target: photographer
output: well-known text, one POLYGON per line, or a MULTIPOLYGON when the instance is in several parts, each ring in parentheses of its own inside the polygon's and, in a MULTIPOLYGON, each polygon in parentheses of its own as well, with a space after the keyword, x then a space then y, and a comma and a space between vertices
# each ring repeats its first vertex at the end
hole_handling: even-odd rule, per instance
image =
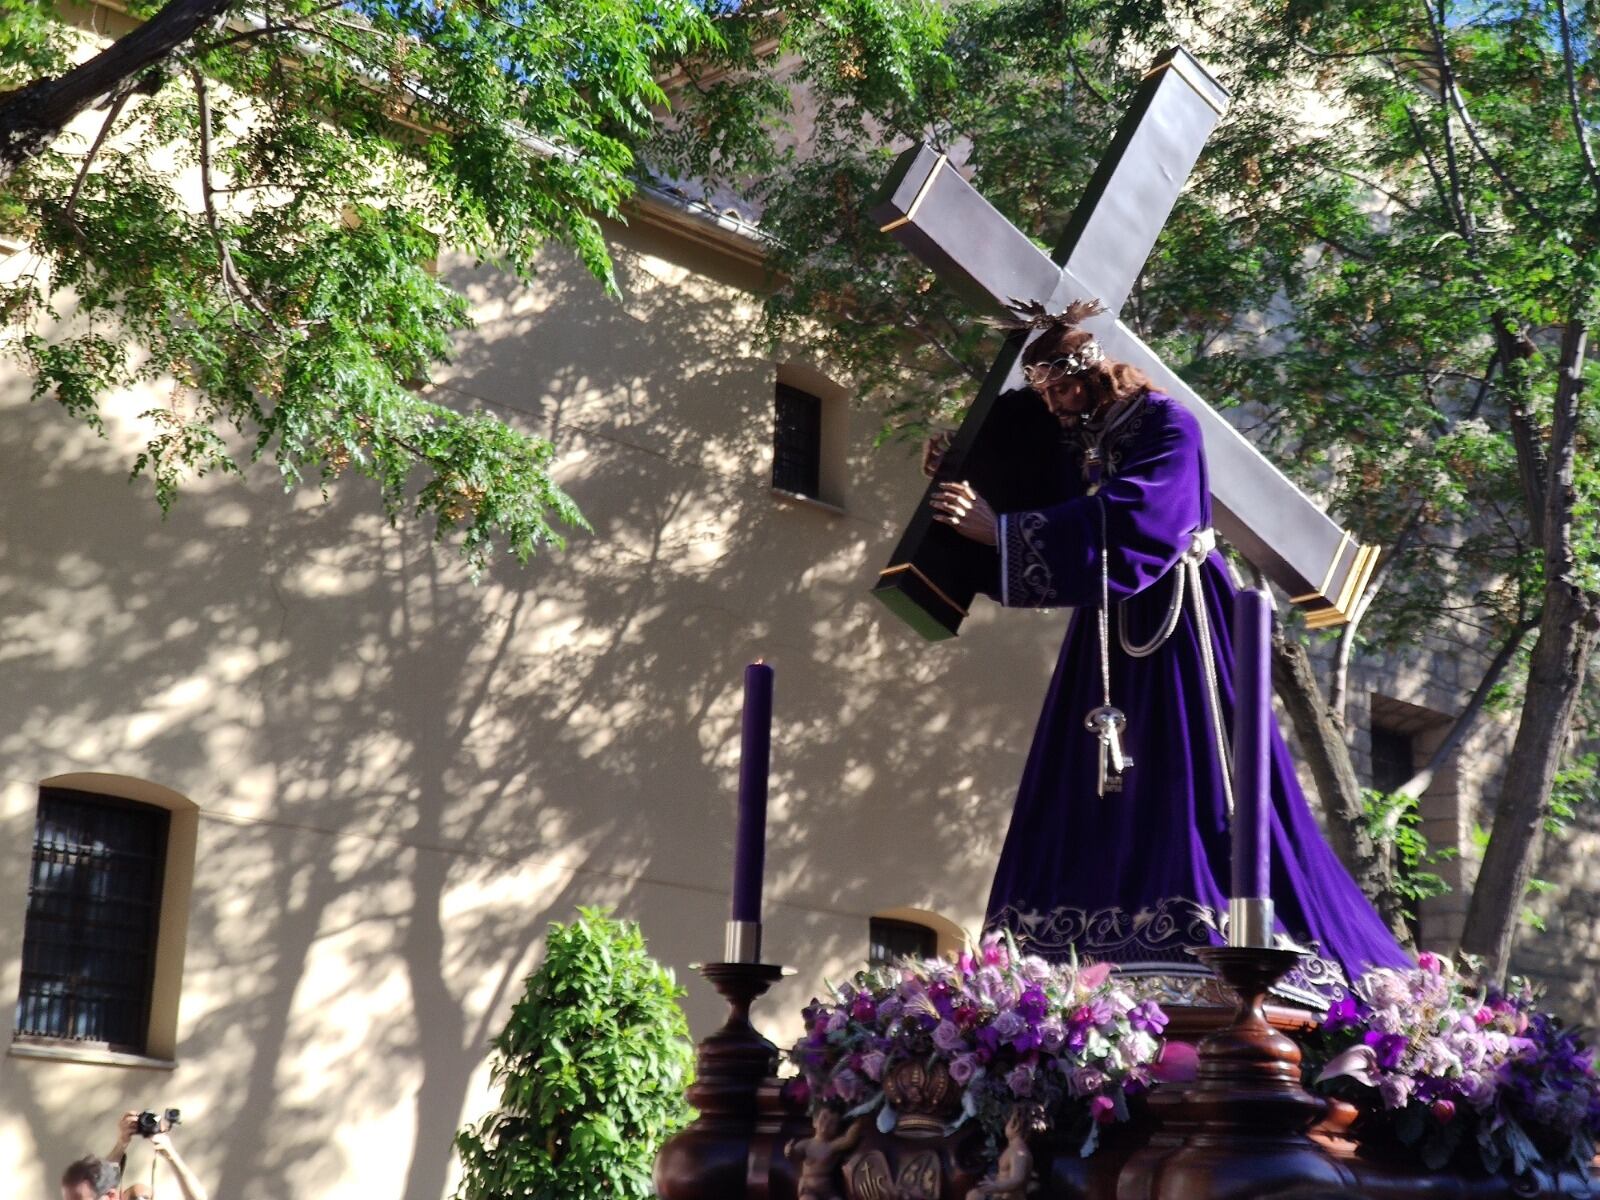
POLYGON ((116 1161, 87 1156, 69 1165, 63 1173, 60 1182, 61 1200, 118 1200, 118 1186, 120 1172, 116 1161))
MULTIPOLYGON (((119 1120, 117 1138, 111 1157, 112 1162, 122 1162, 125 1171, 127 1150, 136 1135, 147 1138, 157 1162, 165 1165, 176 1179, 179 1192, 184 1200, 209 1200, 206 1190, 173 1145, 171 1127, 177 1123, 176 1110, 169 1110, 164 1118, 157 1120, 153 1115, 132 1111, 124 1113, 119 1120)), ((122 1191, 120 1200, 142 1200, 152 1194, 151 1185, 130 1183, 122 1191)), ((67 1197, 64 1190, 64 1200, 83 1200, 78 1195, 67 1197)))

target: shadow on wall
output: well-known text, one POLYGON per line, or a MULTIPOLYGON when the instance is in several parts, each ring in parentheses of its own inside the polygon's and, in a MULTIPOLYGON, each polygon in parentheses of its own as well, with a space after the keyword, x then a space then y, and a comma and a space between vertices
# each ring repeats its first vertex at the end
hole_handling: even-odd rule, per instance
MULTIPOLYGON (((202 806, 177 1079, 188 1150, 219 1195, 286 1200, 339 1193, 373 1150, 406 1160, 405 1200, 437 1200, 446 1190, 451 1142, 495 1034, 550 921, 597 901, 642 919, 656 955, 678 965, 716 953, 731 838, 741 664, 763 653, 779 667, 769 882, 778 955, 809 970, 766 1010, 797 1009, 823 969, 837 973, 861 961, 868 913, 904 902, 961 913, 981 905, 1061 623, 1003 641, 980 623, 960 647, 929 652, 864 595, 915 492, 915 467, 853 438, 851 518, 776 505, 767 493, 772 366, 744 346, 750 319, 724 298, 686 303, 682 289, 653 278, 648 236, 634 234, 621 264, 628 305, 610 303, 575 265, 555 258, 528 295, 503 278, 472 276, 481 322, 439 395, 480 402, 557 441, 564 481, 596 528, 525 570, 502 565, 478 585, 418 527, 390 529, 360 481, 286 500, 265 465, 247 481, 204 480, 161 522, 145 486, 125 483, 130 454, 96 440, 9 380, 0 447, 8 480, 0 609, 6 656, 1 755, 12 781, 94 769, 158 780, 202 806)), ((6 1095, 50 1164, 83 1133, 83 1096, 13 1084, 6 1095)), ((691 982, 700 1033, 716 1006, 691 982)))

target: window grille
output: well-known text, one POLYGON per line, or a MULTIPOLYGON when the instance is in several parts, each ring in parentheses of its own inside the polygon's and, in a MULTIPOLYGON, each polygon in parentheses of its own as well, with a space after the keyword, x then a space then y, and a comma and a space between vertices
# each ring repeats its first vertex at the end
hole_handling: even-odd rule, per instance
POLYGON ((782 491, 811 498, 818 498, 821 450, 821 400, 816 396, 781 383, 776 387, 774 433, 773 487, 782 491))
POLYGON ((46 787, 40 794, 24 935, 22 980, 14 1028, 19 1037, 74 1041, 138 1053, 145 1051, 170 815, 165 809, 88 793, 46 787))
POLYGON ((1412 734, 1375 724, 1370 727, 1372 787, 1383 792, 1393 792, 1410 780, 1415 772, 1414 739, 1412 734))
POLYGON ((904 957, 923 959, 935 957, 937 951, 937 936, 935 930, 923 925, 907 921, 872 917, 869 922, 869 962, 874 965, 887 964, 904 957))

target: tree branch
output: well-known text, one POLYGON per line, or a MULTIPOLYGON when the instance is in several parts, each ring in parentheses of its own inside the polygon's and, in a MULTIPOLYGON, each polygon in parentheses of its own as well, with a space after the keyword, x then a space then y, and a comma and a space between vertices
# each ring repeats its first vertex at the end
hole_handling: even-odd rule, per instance
MULTIPOLYGON (((1445 103, 1446 133, 1448 143, 1448 113, 1454 108, 1469 139, 1478 155, 1515 200, 1546 230, 1554 228, 1531 196, 1513 182, 1489 148, 1467 110, 1464 97, 1456 83, 1455 71, 1449 55, 1442 24, 1429 7, 1427 0, 1423 0, 1422 7, 1428 20, 1440 74, 1440 99, 1445 103)), ((1453 159, 1453 143, 1446 147, 1453 159)), ((1390 64, 1398 79, 1400 73, 1390 64)))
POLYGON ((1576 85, 1574 55, 1569 16, 1566 0, 1557 0, 1565 76, 1569 107, 1579 147, 1591 185, 1600 194, 1600 170, 1597 166, 1582 118, 1580 103, 1576 85))
POLYGON ((1394 793, 1414 799, 1419 798, 1432 784, 1438 773, 1445 768, 1461 744, 1471 732, 1505 669, 1513 660, 1528 635, 1538 624, 1537 617, 1519 623, 1495 653, 1467 704, 1457 716, 1448 732, 1430 757, 1428 762, 1394 793))
POLYGON ((75 210, 90 167, 107 139, 114 124, 121 114, 131 95, 130 91, 125 90, 118 95, 111 105, 110 110, 97 135, 87 152, 76 177, 63 213, 63 219, 70 225, 73 221, 75 210))
POLYGON ((199 158, 203 204, 206 223, 218 251, 220 271, 224 285, 264 320, 275 324, 272 314, 258 299, 240 276, 233 261, 218 218, 212 172, 212 117, 207 86, 203 74, 195 67, 189 71, 196 94, 199 130, 199 158))
POLYGON ((91 58, 57 77, 38 80, 0 99, 0 184, 48 147, 73 119, 137 74, 166 59, 211 20, 229 11, 239 0, 172 0, 150 19, 91 58))

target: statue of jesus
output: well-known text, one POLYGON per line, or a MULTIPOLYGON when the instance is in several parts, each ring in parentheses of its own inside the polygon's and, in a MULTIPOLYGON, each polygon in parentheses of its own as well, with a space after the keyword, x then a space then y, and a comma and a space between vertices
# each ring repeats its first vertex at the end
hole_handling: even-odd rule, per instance
MULTIPOLYGON (((1009 927, 1030 950, 1057 957, 1071 953, 1143 972, 1179 976, 1203 973, 1188 951, 1220 940, 1230 870, 1230 773, 1228 761, 1234 698, 1230 622, 1236 589, 1211 531, 1210 496, 1201 436, 1194 417, 1134 367, 1107 359, 1092 334, 1076 324, 1098 306, 1079 302, 1062 316, 1037 315, 1031 323, 1041 331, 1023 352, 1023 379, 1060 423, 1059 496, 1036 510, 997 513, 967 482, 946 482, 933 491, 934 517, 964 536, 997 549, 992 596, 1008 607, 1072 607, 1074 613, 1037 726, 991 893, 987 923, 1009 927)), ((1287 747, 1274 724, 1271 785, 1272 891, 1281 936, 1310 951, 1300 977, 1312 1003, 1370 967, 1407 965, 1409 959, 1324 840, 1296 778, 1287 747)), ((937 437, 928 444, 923 470, 935 475, 947 442, 937 437)))

